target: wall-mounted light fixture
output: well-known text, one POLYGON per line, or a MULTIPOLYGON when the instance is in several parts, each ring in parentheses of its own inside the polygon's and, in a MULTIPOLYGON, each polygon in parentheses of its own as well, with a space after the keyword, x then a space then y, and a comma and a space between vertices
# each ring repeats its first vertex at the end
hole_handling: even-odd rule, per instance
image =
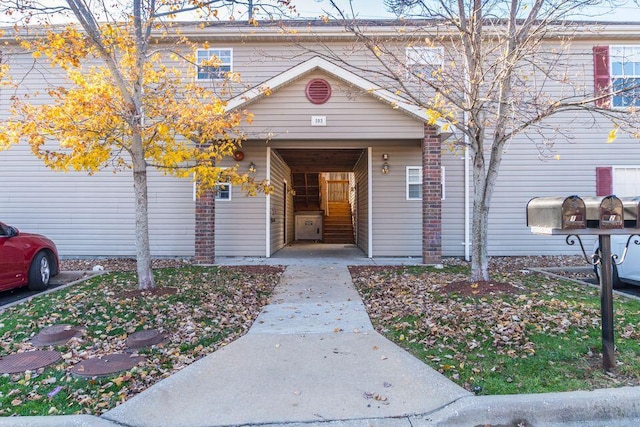
POLYGON ((249 165, 248 170, 248 172, 252 174, 256 172, 256 166, 252 161, 249 165))
POLYGON ((382 160, 384 161, 388 161, 388 154, 384 153, 383 155, 382 153, 382 160))
POLYGON ((388 174, 389 170, 388 158, 389 158, 388 154, 387 153, 383 153, 385 154, 382 154, 382 159, 384 163, 383 162, 382 168, 381 170, 382 174, 388 174))

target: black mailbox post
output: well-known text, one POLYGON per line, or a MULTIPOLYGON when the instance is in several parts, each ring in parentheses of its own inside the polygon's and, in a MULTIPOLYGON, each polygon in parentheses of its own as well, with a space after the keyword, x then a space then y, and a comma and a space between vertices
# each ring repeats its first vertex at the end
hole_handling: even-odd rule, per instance
MULTIPOLYGON (((612 263, 619 256, 611 253, 611 235, 640 235, 640 198, 628 198, 622 199, 612 196, 603 197, 588 197, 583 199, 577 196, 571 196, 566 198, 556 197, 542 197, 531 199, 527 205, 527 224, 535 234, 554 235, 564 235, 569 246, 575 244, 574 236, 578 241, 585 259, 591 265, 601 264, 600 285, 602 334, 603 369, 610 372, 615 366, 615 352, 613 318, 612 263), (587 255, 579 235, 598 236, 601 254, 599 258, 587 255), (577 227, 578 219, 584 211, 583 221, 585 226, 577 227), (565 216, 573 208, 575 216, 571 215, 565 216)), ((624 257, 619 262, 624 262, 624 257)))

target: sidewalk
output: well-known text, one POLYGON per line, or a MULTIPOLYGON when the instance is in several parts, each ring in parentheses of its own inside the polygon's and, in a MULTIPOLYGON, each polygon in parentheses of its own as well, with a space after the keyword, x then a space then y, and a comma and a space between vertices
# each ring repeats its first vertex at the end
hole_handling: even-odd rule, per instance
POLYGON ((374 331, 361 301, 353 286, 346 266, 288 266, 272 297, 270 306, 265 307, 247 335, 117 407, 105 415, 105 419, 132 426, 212 426, 393 418, 422 413, 429 413, 469 394, 374 331))
MULTIPOLYGON (((336 258, 329 247, 326 252, 318 253, 314 246, 309 246, 305 255, 288 258, 287 251, 272 259, 255 259, 255 263, 283 264, 288 266, 270 301, 246 335, 155 385, 100 417, 76 416, 0 418, 0 426, 55 426, 206 427, 240 425, 303 427, 422 427, 448 426, 595 426, 628 427, 640 425, 640 387, 631 387, 596 391, 507 396, 475 396, 456 385, 373 330, 363 304, 352 284, 346 265, 379 263, 356 254, 336 258)), ((225 260, 229 264, 251 264, 250 260, 225 260)))

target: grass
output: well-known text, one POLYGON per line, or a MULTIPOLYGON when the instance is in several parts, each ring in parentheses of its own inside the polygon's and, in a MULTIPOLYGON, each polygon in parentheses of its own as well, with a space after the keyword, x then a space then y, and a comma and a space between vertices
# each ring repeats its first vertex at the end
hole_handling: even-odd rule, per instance
POLYGON ((494 281, 514 285, 511 292, 495 292, 471 282, 464 292, 450 292, 446 285, 467 279, 467 270, 457 265, 439 270, 417 267, 388 270, 383 274, 364 268, 352 269, 353 280, 364 299, 373 322, 378 330, 456 383, 478 394, 536 393, 579 390, 640 384, 640 301, 615 297, 616 369, 612 374, 602 371, 599 291, 570 281, 553 279, 540 274, 511 273, 494 277, 494 281))
POLYGON ((62 353, 63 361, 37 371, 15 374, 5 374, 0 377, 0 416, 102 413, 187 365, 244 334, 254 320, 279 278, 280 270, 268 267, 262 271, 227 268, 184 267, 155 270, 157 288, 178 288, 175 294, 148 294, 141 296, 135 295, 136 282, 134 273, 116 273, 95 277, 84 283, 46 295, 8 309, 0 314, 0 355, 33 350, 29 339, 46 326, 63 323, 86 328, 83 336, 55 349, 62 353), (72 376, 70 370, 76 364, 88 358, 125 351, 126 337, 133 332, 152 328, 161 329, 168 337, 166 343, 139 351, 147 357, 144 363, 128 371, 105 378, 86 379, 72 376))
MULTIPOLYGON (((612 375, 601 370, 599 308, 598 290, 538 274, 507 273, 496 276, 494 280, 513 285, 512 292, 495 292, 476 283, 452 292, 451 283, 467 279, 467 266, 447 266, 443 269, 417 267, 352 269, 353 280, 364 299, 373 322, 381 332, 460 385, 479 394, 533 393, 590 389, 640 384, 640 302, 619 297, 615 298, 615 324, 618 366, 612 375)), ((0 314, 0 356, 34 349, 28 340, 46 326, 63 323, 85 327, 83 338, 55 348, 64 355, 60 363, 33 372, 0 375, 0 415, 100 414, 189 364, 242 335, 250 326, 278 280, 280 271, 272 270, 259 271, 228 268, 186 267, 159 269, 154 272, 159 288, 176 287, 176 294, 136 296, 130 293, 135 287, 135 273, 117 273, 96 277, 86 282, 10 308, 0 314), (141 351, 147 358, 144 363, 128 371, 105 378, 82 379, 70 375, 71 368, 82 360, 124 350, 127 335, 145 328, 157 328, 168 334, 167 343, 141 351)))

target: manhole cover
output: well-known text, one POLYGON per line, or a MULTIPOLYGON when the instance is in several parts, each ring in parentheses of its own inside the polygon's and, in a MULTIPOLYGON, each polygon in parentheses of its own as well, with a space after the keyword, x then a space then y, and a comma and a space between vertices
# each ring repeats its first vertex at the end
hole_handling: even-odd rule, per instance
POLYGON ((135 348, 136 349, 151 346, 159 343, 164 340, 164 336, 159 330, 155 329, 149 329, 147 330, 142 330, 134 333, 129 336, 126 341, 126 345, 131 348, 135 348))
POLYGON ((80 329, 67 324, 57 324, 43 329, 30 340, 32 344, 37 347, 49 346, 63 344, 73 337, 80 336, 82 332, 80 329))
POLYGON ((145 356, 135 356, 128 354, 118 353, 114 354, 102 356, 86 360, 77 364, 71 369, 71 373, 77 376, 84 377, 95 377, 108 376, 123 371, 129 370, 145 359, 145 356))
POLYGON ((27 371, 27 370, 32 371, 52 364, 61 359, 61 355, 57 351, 39 350, 12 354, 5 357, 0 360, 0 373, 15 373, 27 371))

